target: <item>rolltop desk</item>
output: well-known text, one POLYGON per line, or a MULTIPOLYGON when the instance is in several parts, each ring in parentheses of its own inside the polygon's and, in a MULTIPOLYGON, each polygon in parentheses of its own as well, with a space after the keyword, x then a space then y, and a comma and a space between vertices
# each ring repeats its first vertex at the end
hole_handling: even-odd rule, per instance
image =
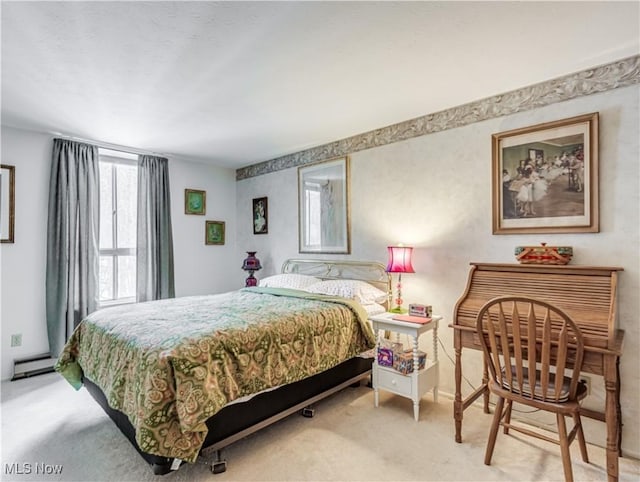
POLYGON ((606 453, 608 481, 618 481, 618 458, 621 454, 621 419, 619 365, 623 345, 624 331, 617 328, 617 289, 618 273, 624 268, 614 267, 555 265, 478 263, 472 262, 465 291, 455 306, 451 326, 454 330, 455 368, 455 388, 454 411, 456 442, 460 443, 464 410, 482 395, 484 399, 484 411, 489 414, 489 393, 487 388, 488 372, 484 365, 482 385, 463 401, 461 393, 462 373, 462 348, 481 349, 475 327, 476 315, 483 304, 494 297, 505 295, 519 295, 541 299, 561 308, 575 321, 583 333, 585 344, 583 372, 603 376, 606 393, 604 413, 584 408, 580 414, 605 422, 607 432, 606 453))

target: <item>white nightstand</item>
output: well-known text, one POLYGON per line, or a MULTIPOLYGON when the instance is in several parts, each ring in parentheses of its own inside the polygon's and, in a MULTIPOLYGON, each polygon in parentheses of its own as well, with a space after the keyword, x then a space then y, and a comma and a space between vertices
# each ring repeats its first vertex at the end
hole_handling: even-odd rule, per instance
POLYGON ((379 390, 382 389, 409 398, 413 401, 415 421, 419 421, 419 405, 420 399, 428 390, 432 389, 435 403, 437 399, 439 379, 439 368, 437 346, 437 334, 438 324, 442 316, 432 316, 432 322, 423 324, 393 320, 394 313, 385 313, 383 314, 369 317, 376 337, 376 355, 372 369, 372 381, 374 392, 374 403, 377 408, 379 401, 379 390), (404 375, 390 367, 379 366, 377 360, 377 348, 379 344, 381 330, 396 332, 399 339, 400 334, 409 335, 412 339, 414 369, 412 373, 404 375), (417 354, 419 337, 424 333, 432 330, 433 349, 432 353, 427 353, 426 367, 418 371, 418 358, 417 354))

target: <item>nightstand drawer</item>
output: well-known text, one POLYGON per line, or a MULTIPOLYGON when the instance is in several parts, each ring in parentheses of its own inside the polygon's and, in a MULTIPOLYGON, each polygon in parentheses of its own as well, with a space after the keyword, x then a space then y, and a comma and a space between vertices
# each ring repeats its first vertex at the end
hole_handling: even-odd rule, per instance
POLYGON ((393 370, 388 370, 378 367, 377 372, 377 378, 376 382, 377 388, 383 389, 400 394, 411 396, 412 390, 412 381, 411 377, 402 375, 402 374, 393 370))

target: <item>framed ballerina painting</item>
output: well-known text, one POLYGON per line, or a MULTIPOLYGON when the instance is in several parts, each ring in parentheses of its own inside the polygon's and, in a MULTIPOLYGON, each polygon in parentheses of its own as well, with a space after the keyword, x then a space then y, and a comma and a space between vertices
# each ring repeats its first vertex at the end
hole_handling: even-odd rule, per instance
POLYGON ((492 138, 492 178, 493 234, 599 232, 598 201, 598 112, 494 134, 492 138))

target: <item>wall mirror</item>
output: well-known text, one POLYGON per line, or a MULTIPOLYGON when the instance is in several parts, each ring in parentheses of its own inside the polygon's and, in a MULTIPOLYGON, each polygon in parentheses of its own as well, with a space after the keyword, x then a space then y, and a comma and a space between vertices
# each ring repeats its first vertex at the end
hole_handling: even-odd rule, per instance
POLYGON ((298 167, 298 185, 299 235, 299 253, 321 253, 350 254, 349 163, 348 156, 338 158, 298 167))
POLYGON ((14 243, 15 208, 15 167, 2 164, 0 167, 0 242, 5 243, 14 243))

